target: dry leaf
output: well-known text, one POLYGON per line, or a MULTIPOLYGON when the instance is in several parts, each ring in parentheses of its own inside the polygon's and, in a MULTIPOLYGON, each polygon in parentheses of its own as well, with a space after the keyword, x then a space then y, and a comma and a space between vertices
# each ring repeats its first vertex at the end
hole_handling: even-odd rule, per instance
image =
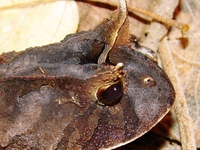
POLYGON ((1 18, 0 25, 0 52, 2 52, 14 50, 18 51, 29 47, 45 45, 46 44, 57 42, 61 40, 68 34, 76 32, 78 25, 79 17, 76 3, 72 1, 60 1, 43 4, 39 3, 37 5, 33 5, 35 0, 30 1, 20 0, 2 0, 0 6, 0 14, 1 18), (1 8, 6 6, 14 6, 12 8, 5 10, 1 10, 1 8), (20 7, 20 5, 25 3, 28 5, 25 7, 20 7), (19 5, 19 6, 14 7, 15 5, 19 5))

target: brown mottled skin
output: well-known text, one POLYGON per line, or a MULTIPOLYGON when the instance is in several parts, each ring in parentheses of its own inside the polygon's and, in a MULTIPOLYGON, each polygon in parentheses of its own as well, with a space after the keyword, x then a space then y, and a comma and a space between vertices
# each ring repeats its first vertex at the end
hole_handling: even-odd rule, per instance
POLYGON ((0 149, 61 149, 59 150, 67 149, 71 150, 76 149, 91 149, 91 150, 117 147, 132 141, 148 131, 168 112, 174 100, 175 95, 174 90, 167 76, 162 69, 158 67, 156 63, 144 55, 131 49, 129 45, 123 44, 118 45, 109 52, 105 64, 98 64, 97 62, 100 55, 103 51, 106 44, 108 44, 105 37, 109 37, 109 28, 112 27, 112 22, 108 20, 99 25, 93 30, 70 35, 60 42, 40 47, 29 48, 22 52, 17 53, 13 52, 0 54, 0 140, 0 149), (117 102, 112 105, 103 105, 99 103, 96 94, 99 88, 116 83, 120 82, 123 90, 123 94, 117 102), (119 67, 119 63, 124 65, 119 67))

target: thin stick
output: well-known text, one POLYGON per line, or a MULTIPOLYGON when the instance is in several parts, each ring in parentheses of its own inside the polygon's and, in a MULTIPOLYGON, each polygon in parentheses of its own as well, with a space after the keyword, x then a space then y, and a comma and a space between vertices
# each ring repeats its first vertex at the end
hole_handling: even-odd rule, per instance
MULTIPOLYGON (((131 13, 137 12, 150 17, 155 20, 161 22, 170 26, 173 26, 181 30, 182 36, 185 37, 186 37, 186 33, 188 32, 190 27, 189 26, 188 24, 185 24, 169 18, 166 18, 162 16, 149 11, 138 7, 129 7, 128 5, 128 8, 129 12, 133 12, 131 13)), ((102 0, 86 0, 88 1, 101 2, 102 4, 102 0)), ((105 3, 111 5, 116 6, 116 4, 111 3, 107 2, 105 3)))
POLYGON ((166 18, 162 16, 151 12, 141 8, 135 7, 129 7, 129 11, 133 12, 137 12, 143 14, 152 18, 153 18, 153 19, 168 25, 171 26, 173 26, 181 30, 181 34, 182 32, 183 37, 185 37, 186 33, 189 29, 189 25, 187 24, 182 23, 172 19, 166 18))
POLYGON ((176 95, 176 97, 175 102, 173 107, 176 114, 179 127, 180 134, 181 138, 182 148, 184 150, 196 150, 196 146, 194 134, 191 117, 190 117, 186 100, 181 84, 172 56, 170 48, 167 43, 167 42, 166 38, 164 38, 160 46, 159 53, 160 51, 160 57, 162 62, 163 67, 168 75, 175 89, 176 95))

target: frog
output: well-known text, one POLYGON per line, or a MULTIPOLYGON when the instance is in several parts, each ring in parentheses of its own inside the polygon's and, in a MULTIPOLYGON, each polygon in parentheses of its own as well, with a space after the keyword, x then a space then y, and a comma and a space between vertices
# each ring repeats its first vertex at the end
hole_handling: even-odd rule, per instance
POLYGON ((156 125, 169 111, 174 102, 175 96, 174 88, 166 74, 149 55, 150 51, 147 49, 147 54, 140 50, 142 46, 137 43, 137 41, 132 42, 132 37, 128 30, 129 23, 127 16, 127 8, 125 0, 120 0, 118 9, 112 13, 92 30, 79 32, 74 34, 67 35, 64 39, 59 42, 42 46, 28 48, 23 51, 2 53, 0 57, 0 149, 54 149, 61 150, 66 149, 70 150, 79 149, 87 150, 108 149, 113 149, 129 143, 140 137, 156 125))

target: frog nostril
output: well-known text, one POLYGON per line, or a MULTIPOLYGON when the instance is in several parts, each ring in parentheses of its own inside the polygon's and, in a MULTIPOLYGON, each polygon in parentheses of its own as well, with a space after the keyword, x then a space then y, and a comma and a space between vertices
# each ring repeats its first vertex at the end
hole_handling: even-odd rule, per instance
POLYGON ((150 76, 146 76, 142 78, 142 81, 143 85, 147 86, 148 87, 154 87, 156 85, 156 81, 150 76))

